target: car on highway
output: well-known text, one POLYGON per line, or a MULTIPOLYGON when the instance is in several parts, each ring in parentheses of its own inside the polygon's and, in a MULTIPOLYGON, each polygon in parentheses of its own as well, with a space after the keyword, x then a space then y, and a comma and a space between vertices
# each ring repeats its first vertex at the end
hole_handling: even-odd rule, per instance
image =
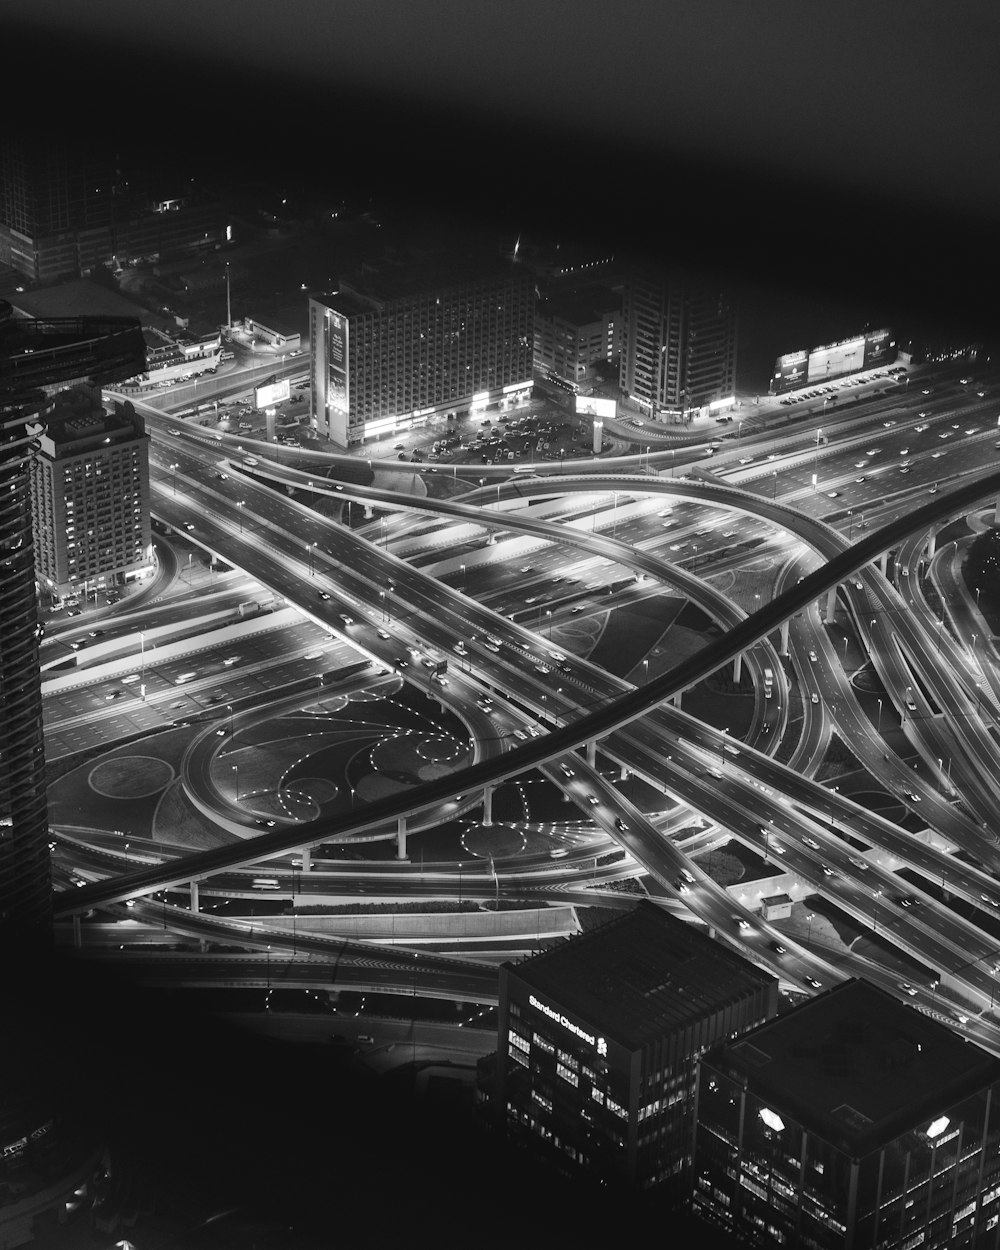
POLYGON ((908 895, 901 895, 896 900, 899 905, 904 908, 910 908, 918 901, 915 897, 908 895))
POLYGON ((575 771, 564 762, 559 764, 559 767, 561 772, 568 778, 575 776, 575 771))
POLYGON ((623 832, 627 831, 628 827, 624 820, 620 817, 616 817, 614 821, 615 826, 619 831, 623 832))
POLYGON ((816 850, 820 849, 818 843, 813 839, 805 835, 802 840, 805 845, 816 850))
POLYGON ((126 692, 121 690, 115 690, 105 694, 105 701, 111 702, 116 700, 125 696, 126 692))
POLYGON ((880 449, 877 447, 868 450, 866 454, 869 456, 877 455, 880 449))
POLYGON ((241 658, 239 655, 233 655, 223 659, 222 664, 227 667, 230 667, 239 662, 241 658))
POLYGON ((773 952, 778 954, 782 954, 786 953, 786 947, 779 942, 773 941, 770 945, 773 952))
POLYGON ((597 795, 591 793, 587 793, 586 797, 589 804, 595 806, 599 804, 600 800, 597 795))
POLYGON ((849 862, 863 872, 868 870, 868 864, 864 859, 852 856, 849 858, 849 862))
POLYGON ((809 975, 804 977, 805 982, 813 989, 818 989, 822 988, 822 984, 815 978, 809 975))
POLYGON ((819 659, 815 650, 810 650, 808 654, 809 659, 812 663, 816 663, 819 659))
POLYGON ((821 865, 822 871, 825 876, 832 877, 836 875, 835 871, 832 868, 825 864, 821 865))
POLYGON ((319 599, 326 601, 330 600, 331 597, 329 593, 324 590, 320 590, 317 592, 319 599))
POLYGON ((912 997, 917 996, 918 991, 910 984, 906 982, 899 983, 899 988, 904 991, 908 995, 912 997))
POLYGON ((734 914, 732 918, 740 930, 747 930, 751 927, 748 921, 742 917, 734 914))
POLYGON ((828 497, 835 498, 839 497, 839 492, 835 490, 827 491, 828 497))
POLYGON ((810 697, 811 703, 815 705, 820 702, 818 694, 816 692, 812 692, 810 697))
POLYGON ((913 792, 907 792, 907 796, 910 801, 917 803, 921 802, 920 796, 913 792))
POLYGON ((856 477, 855 481, 859 484, 866 482, 866 477, 863 475, 856 477))
POLYGON ((391 636, 388 632, 381 628, 377 630, 377 636, 384 640, 389 640, 391 636))
POLYGON ((141 680, 141 675, 136 673, 127 675, 121 679, 123 684, 131 684, 141 680))

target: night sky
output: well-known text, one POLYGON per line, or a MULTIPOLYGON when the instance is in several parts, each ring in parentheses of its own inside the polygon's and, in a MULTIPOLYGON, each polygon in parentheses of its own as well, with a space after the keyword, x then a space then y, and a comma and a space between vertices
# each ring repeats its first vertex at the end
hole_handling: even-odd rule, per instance
POLYGON ((212 131, 204 166, 275 184, 298 183, 411 202, 416 212, 495 223, 497 231, 624 242, 677 263, 720 269, 730 277, 857 304, 874 302, 895 320, 909 309, 974 325, 989 314, 997 267, 992 231, 1000 209, 1000 84, 992 61, 1000 39, 1000 15, 990 3, 871 2, 858 6, 794 0, 674 0, 670 3, 510 0, 497 4, 450 0, 285 0, 281 4, 104 0, 83 6, 63 0, 6 0, 5 21, 23 51, 4 66, 9 100, 48 113, 55 101, 67 106, 60 122, 114 130, 116 142, 195 164, 181 136, 212 131))

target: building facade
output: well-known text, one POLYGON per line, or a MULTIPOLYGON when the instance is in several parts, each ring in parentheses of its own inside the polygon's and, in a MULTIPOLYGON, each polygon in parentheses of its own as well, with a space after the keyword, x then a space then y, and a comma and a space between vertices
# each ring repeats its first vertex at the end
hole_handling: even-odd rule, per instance
POLYGON ((39 416, 31 475, 32 511, 36 569, 39 583, 56 601, 93 589, 114 585, 148 574, 152 569, 149 500, 148 436, 142 419, 128 401, 104 408, 99 388, 83 385, 57 393, 39 416))
POLYGON ((531 394, 534 292, 531 276, 513 265, 469 265, 461 271, 421 261, 410 263, 387 261, 365 266, 360 276, 342 282, 336 295, 309 298, 312 363, 312 428, 342 448, 426 422, 430 416, 445 416, 504 403, 510 396, 531 394))
POLYGON ((621 348, 621 300, 606 288, 590 288, 579 292, 554 294, 536 307, 534 341, 534 367, 541 375, 552 375, 577 384, 595 376, 595 365, 609 363, 619 356, 621 348))
POLYGON ((695 1211, 755 1246, 809 1247, 813 1250, 937 1250, 944 1247, 998 1247, 1000 1239, 1000 1062, 937 1021, 861 980, 843 984, 703 1056, 699 1067, 693 1200, 695 1211))
POLYGON ((720 288, 672 278, 663 274, 632 274, 627 282, 623 298, 620 385, 625 402, 654 419, 679 422, 705 411, 722 411, 735 403, 737 348, 737 313, 734 301, 720 288))
POLYGON ((98 384, 122 379, 142 367, 144 348, 139 322, 128 319, 71 318, 42 321, 15 318, 9 304, 0 302, 0 619, 0 803, 0 938, 42 937, 49 932, 51 912, 46 784, 38 650, 39 633, 30 486, 35 423, 56 390, 86 379, 98 384))
POLYGON ((777 1008, 777 980, 650 902, 643 902, 623 917, 518 965, 501 966, 494 1116, 514 1138, 561 1170, 592 1175, 607 1183, 682 1195, 690 1171, 696 1063, 703 1050, 772 1016, 777 1008))

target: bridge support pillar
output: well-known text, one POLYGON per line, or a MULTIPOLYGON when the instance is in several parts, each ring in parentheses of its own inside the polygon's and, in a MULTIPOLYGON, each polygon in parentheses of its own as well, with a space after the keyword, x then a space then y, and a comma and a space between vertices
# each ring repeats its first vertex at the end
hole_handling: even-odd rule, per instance
POLYGON ((825 623, 830 624, 834 623, 835 619, 837 592, 837 587, 833 586, 827 593, 826 600, 825 619, 825 623))
POLYGON ((883 576, 887 576, 888 560, 888 552, 883 552, 879 558, 879 569, 883 576))
POLYGON ((742 675, 743 657, 742 651, 735 656, 733 664, 733 679, 734 683, 740 683, 742 675))
POLYGON ((374 513, 372 504, 364 504, 364 519, 368 520, 373 518, 374 513))
MULTIPOLYGON (((928 540, 925 552, 927 559, 932 559, 936 552, 936 532, 932 532, 928 540)), ((1000 508, 1000 503, 998 503, 998 508, 1000 508)))
POLYGON ((192 913, 198 913, 199 909, 199 899, 198 884, 196 880, 189 883, 190 897, 190 909, 192 913))
POLYGON ((677 691, 671 698, 674 707, 680 709, 682 706, 682 691, 677 691))
POLYGON ((74 947, 78 948, 82 947, 82 927, 80 914, 77 913, 72 916, 73 932, 73 941, 74 947))
POLYGON ((311 848, 303 848, 300 852, 301 856, 302 866, 301 871, 304 873, 311 871, 311 848))
POLYGON ((492 825, 492 808, 493 786, 485 786, 483 796, 483 824, 488 827, 492 825))
POLYGON ((588 765, 593 769, 596 765, 596 740, 589 740, 586 745, 586 760, 588 765))
POLYGON ((629 775, 629 770, 625 765, 620 766, 620 770, 619 781, 625 781, 629 775))
POLYGON ((789 654, 789 645, 790 623, 787 619, 780 625, 780 653, 787 657, 789 654))
POLYGON ((406 820, 406 816, 401 816, 397 818, 397 843, 396 858, 399 860, 407 860, 406 847, 406 839, 407 835, 406 820))

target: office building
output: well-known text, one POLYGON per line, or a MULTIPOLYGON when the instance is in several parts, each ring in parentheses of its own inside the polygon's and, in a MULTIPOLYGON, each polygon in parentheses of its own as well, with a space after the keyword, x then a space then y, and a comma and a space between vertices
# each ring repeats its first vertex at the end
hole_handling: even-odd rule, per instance
POLYGON ((846 982, 704 1055, 699 1068, 693 1202, 698 1213, 722 1225, 753 1246, 808 1246, 816 1250, 908 1250, 963 1246, 996 1247, 1000 1238, 1000 1061, 962 1038, 946 1025, 860 980, 846 982))
POLYGON ((10 305, 0 301, 0 618, 0 827, 0 938, 43 938, 50 928, 51 904, 42 713, 39 675, 37 603, 31 504, 30 467, 35 424, 57 389, 82 381, 105 383, 129 376, 142 367, 144 348, 139 322, 126 319, 70 318, 43 321, 14 318, 10 305))
POLYGON ((609 288, 591 287, 579 291, 554 293, 537 306, 535 316, 534 347, 534 367, 542 376, 554 375, 567 381, 578 384, 596 375, 596 366, 608 364, 620 355, 621 300, 609 288))
POLYGON ((534 294, 532 277, 525 270, 506 263, 464 264, 390 259, 366 264, 359 275, 342 281, 336 294, 310 298, 309 310, 312 357, 312 423, 317 432, 342 448, 424 423, 431 416, 448 416, 507 403, 514 396, 531 394, 534 294))
POLYGON ((148 439, 143 420, 127 400, 105 408, 99 388, 83 385, 58 392, 38 415, 36 450, 31 467, 31 490, 36 569, 39 583, 56 601, 144 576, 152 571, 149 501, 148 439))
POLYGON ((231 237, 228 215, 220 200, 189 195, 166 198, 130 191, 113 155, 98 141, 69 139, 57 127, 35 134, 13 127, 0 137, 0 260, 31 281, 50 282, 62 277, 86 275, 103 265, 116 267, 219 247, 231 237))
POLYGON ((108 255, 115 213, 116 173, 112 156, 95 144, 71 142, 53 131, 35 135, 9 126, 0 138, 0 259, 30 280, 50 281, 62 276, 87 272, 108 255))
POLYGON ((644 900, 632 911, 518 965, 501 966, 494 1116, 516 1139, 563 1171, 592 1174, 604 1182, 680 1196, 689 1182, 696 1063, 703 1050, 770 1018, 777 1009, 777 980, 695 928, 644 900))
POLYGON ((626 284, 623 301, 620 387, 626 403, 653 419, 679 423, 704 411, 721 412, 735 403, 737 348, 737 315, 734 301, 718 287, 660 274, 633 273, 626 284))

